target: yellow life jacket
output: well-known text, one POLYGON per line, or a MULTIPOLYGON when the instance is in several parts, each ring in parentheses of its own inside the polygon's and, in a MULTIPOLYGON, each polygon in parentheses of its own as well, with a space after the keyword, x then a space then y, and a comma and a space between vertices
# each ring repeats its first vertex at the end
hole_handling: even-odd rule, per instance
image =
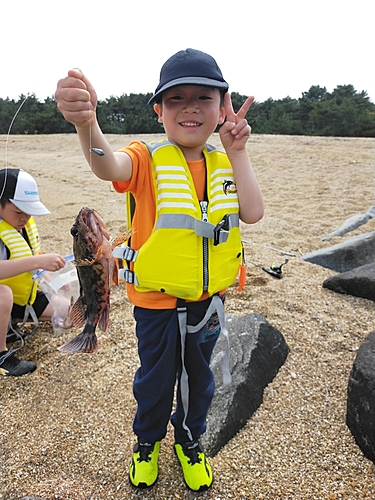
MULTIPOLYGON (((12 226, 3 220, 0 220, 0 238, 8 249, 10 253, 9 260, 13 259, 26 257, 34 255, 40 252, 40 244, 38 232, 34 219, 31 216, 25 227, 27 235, 29 240, 30 246, 21 234, 12 226)), ((13 277, 0 280, 0 284, 4 284, 8 286, 13 290, 13 302, 21 306, 33 303, 35 299, 37 290, 37 283, 32 280, 33 272, 26 272, 13 277)))
POLYGON ((160 291, 185 300, 198 300, 205 290, 211 296, 233 284, 238 273, 242 260, 242 245, 239 224, 239 205, 232 168, 225 152, 207 144, 203 152, 205 158, 207 174, 207 201, 200 202, 197 197, 191 173, 181 149, 166 140, 147 144, 151 157, 151 164, 156 204, 156 216, 154 228, 149 238, 137 252, 128 247, 124 252, 123 259, 134 262, 133 271, 126 269, 123 274, 125 281, 133 284, 138 292, 160 291))

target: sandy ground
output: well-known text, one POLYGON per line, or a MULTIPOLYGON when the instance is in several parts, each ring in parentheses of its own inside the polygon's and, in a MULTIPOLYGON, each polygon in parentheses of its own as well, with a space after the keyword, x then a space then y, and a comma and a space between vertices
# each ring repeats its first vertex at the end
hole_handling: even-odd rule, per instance
MULTIPOLYGON (((375 199, 374 139, 267 136, 252 135, 248 150, 264 194, 266 210, 263 220, 256 225, 243 227, 247 261, 247 286, 240 295, 233 286, 228 293, 227 312, 232 314, 259 313, 283 334, 291 350, 286 362, 265 392, 263 404, 236 437, 211 460, 215 475, 212 490, 197 496, 187 490, 172 450, 171 431, 162 443, 159 481, 152 490, 139 492, 131 488, 127 480, 128 465, 134 440, 132 426, 135 403, 132 394, 132 377, 138 365, 132 308, 127 299, 123 284, 113 289, 111 323, 107 340, 101 340, 99 354, 65 356, 56 349, 77 332, 71 331, 57 336, 49 324, 42 325, 18 355, 37 362, 38 371, 24 378, 1 378, 0 383, 0 499, 11 500, 28 495, 50 500, 173 499, 302 500, 375 499, 374 465, 362 455, 345 423, 347 382, 357 350, 368 334, 374 330, 374 302, 338 294, 322 288, 322 281, 334 272, 300 260, 305 253, 339 243, 352 236, 375 230, 375 219, 344 237, 322 242, 322 238, 338 228, 350 216, 367 211, 375 199), (275 250, 291 253, 283 279, 277 281, 263 271, 261 267, 284 262, 285 256, 275 250)), ((80 208, 85 205, 100 211, 113 237, 125 229, 124 197, 112 191, 109 184, 96 179, 85 162, 76 135, 11 136, 6 146, 6 137, 0 136, 1 166, 22 167, 37 178, 42 199, 53 215, 37 218, 43 250, 69 254, 72 250, 70 228, 80 208)), ((108 136, 115 149, 127 144, 132 136, 108 136)), ((156 136, 143 136, 148 141, 156 136)))

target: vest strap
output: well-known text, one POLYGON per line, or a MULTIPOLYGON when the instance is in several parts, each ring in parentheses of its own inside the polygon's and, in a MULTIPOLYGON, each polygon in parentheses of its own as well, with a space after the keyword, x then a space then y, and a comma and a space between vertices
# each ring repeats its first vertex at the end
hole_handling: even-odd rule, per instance
POLYGON ((25 324, 30 316, 32 319, 35 325, 32 331, 32 334, 34 334, 37 328, 39 323, 38 318, 32 305, 26 303, 24 317, 20 328, 22 329, 25 324))
POLYGON ((128 246, 116 246, 112 252, 113 256, 117 258, 125 260, 129 262, 134 262, 137 258, 138 254, 138 250, 135 250, 128 246))
POLYGON ((137 277, 135 273, 126 268, 122 268, 121 270, 120 268, 118 275, 120 280, 124 280, 126 283, 133 284, 138 286, 139 285, 137 277))
POLYGON ((21 325, 15 329, 13 325, 12 318, 10 317, 8 328, 8 332, 11 331, 16 335, 17 339, 21 342, 20 346, 12 350, 8 351, 10 353, 15 352, 22 348, 25 344, 23 335, 20 332, 25 325, 30 315, 34 323, 34 327, 29 335, 34 334, 37 329, 39 322, 38 318, 32 305, 28 304, 25 307, 25 311, 23 319, 21 325))
POLYGON ((231 378, 229 365, 230 355, 230 347, 229 334, 226 328, 225 323, 225 317, 224 306, 222 301, 218 295, 214 295, 211 300, 210 304, 203 319, 196 326, 187 325, 187 333, 196 333, 204 326, 215 311, 217 312, 220 325, 221 332, 225 337, 227 341, 227 346, 225 354, 222 365, 223 375, 223 386, 227 385, 231 382, 231 378))
POLYGON ((180 333, 181 341, 181 359, 182 367, 180 381, 180 388, 181 400, 184 412, 184 418, 182 422, 182 426, 186 431, 190 441, 193 441, 193 437, 190 428, 187 426, 186 421, 188 413, 189 405, 189 390, 188 375, 186 369, 184 360, 185 358, 185 345, 187 330, 187 309, 186 304, 184 300, 178 299, 177 302, 177 309, 180 333))
POLYGON ((222 367, 223 373, 223 386, 228 385, 231 381, 231 377, 229 365, 230 357, 230 346, 229 335, 225 325, 225 321, 224 306, 222 301, 218 295, 214 295, 211 300, 210 304, 203 319, 197 325, 193 326, 187 324, 187 311, 186 302, 181 299, 177 299, 177 309, 180 333, 181 341, 181 361, 182 365, 180 381, 180 386, 181 400, 184 412, 184 417, 182 426, 186 431, 190 441, 194 441, 191 431, 186 423, 189 407, 189 387, 188 374, 186 370, 184 359, 185 359, 185 349, 186 333, 194 334, 202 329, 216 309, 218 315, 221 331, 227 339, 227 347, 224 355, 222 367))
POLYGON ((214 245, 226 242, 229 236, 229 232, 231 228, 239 226, 239 214, 227 214, 216 226, 208 222, 200 220, 188 214, 161 214, 159 217, 154 230, 165 228, 191 229, 199 236, 212 239, 214 240, 214 245))

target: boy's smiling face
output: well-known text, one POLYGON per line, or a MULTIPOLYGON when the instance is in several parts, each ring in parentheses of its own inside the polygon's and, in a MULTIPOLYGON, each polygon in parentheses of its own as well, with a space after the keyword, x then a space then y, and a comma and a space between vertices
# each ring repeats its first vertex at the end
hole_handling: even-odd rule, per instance
POLYGON ((158 116, 158 120, 164 126, 168 139, 180 147, 184 153, 187 160, 196 160, 202 158, 202 151, 207 141, 218 125, 224 123, 225 115, 224 107, 221 101, 220 90, 213 88, 204 86, 192 85, 183 85, 174 87, 165 91, 162 96, 162 103, 155 103, 154 109, 158 116))

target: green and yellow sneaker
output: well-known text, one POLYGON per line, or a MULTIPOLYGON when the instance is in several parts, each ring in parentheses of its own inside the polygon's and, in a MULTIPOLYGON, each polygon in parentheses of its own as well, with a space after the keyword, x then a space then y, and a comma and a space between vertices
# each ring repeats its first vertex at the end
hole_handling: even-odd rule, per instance
POLYGON ((182 468, 185 482, 189 489, 199 492, 207 490, 212 485, 213 479, 211 467, 198 440, 187 443, 174 445, 175 452, 178 458, 182 468))
POLYGON ((138 440, 133 449, 133 455, 129 471, 129 479, 132 485, 138 488, 147 488, 153 486, 158 477, 158 459, 160 447, 160 441, 153 443, 144 442, 140 440, 138 440))

